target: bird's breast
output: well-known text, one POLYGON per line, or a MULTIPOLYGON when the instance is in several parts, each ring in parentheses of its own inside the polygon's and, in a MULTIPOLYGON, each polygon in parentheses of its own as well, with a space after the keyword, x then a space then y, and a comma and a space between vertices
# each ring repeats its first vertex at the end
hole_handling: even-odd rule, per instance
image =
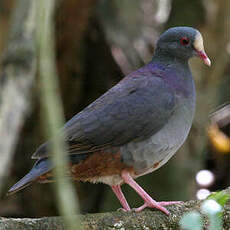
POLYGON ((138 142, 131 142, 127 144, 121 148, 121 153, 124 155, 128 165, 132 165, 137 175, 137 177, 151 172, 159 168, 167 162, 171 158, 184 142, 187 137, 192 124, 193 117, 194 113, 194 102, 191 100, 185 99, 180 101, 173 114, 166 124, 159 131, 148 138, 142 141, 138 142))

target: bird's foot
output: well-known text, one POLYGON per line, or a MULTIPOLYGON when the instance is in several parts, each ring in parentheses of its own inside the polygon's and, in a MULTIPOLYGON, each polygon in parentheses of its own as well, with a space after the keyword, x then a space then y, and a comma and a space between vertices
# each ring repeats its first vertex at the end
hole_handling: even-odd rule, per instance
MULTIPOLYGON (((138 208, 134 209, 134 211, 138 212, 142 211, 145 207, 155 208, 163 212, 168 215, 170 214, 169 212, 164 206, 181 203, 180 201, 171 201, 167 202, 163 201, 164 202, 158 202, 153 199, 145 192, 143 188, 139 187, 141 186, 137 184, 129 173, 130 172, 128 172, 124 170, 122 173, 122 177, 125 183, 129 184, 140 196, 144 200, 144 204, 138 208)), ((124 205, 123 206, 124 208, 124 205)))
POLYGON ((161 202, 157 202, 153 200, 151 201, 145 202, 143 205, 137 208, 133 209, 135 212, 139 212, 148 207, 151 208, 155 208, 163 212, 167 215, 171 214, 170 213, 164 206, 174 205, 175 204, 180 204, 184 202, 180 201, 172 201, 164 202, 166 201, 161 202))
POLYGON ((139 207, 134 209, 135 212, 139 212, 148 207, 151 208, 155 208, 163 212, 167 215, 171 214, 170 213, 165 207, 162 207, 164 206, 157 203, 159 202, 152 202, 154 203, 150 202, 152 203, 148 202, 149 203, 145 202, 142 206, 139 207))

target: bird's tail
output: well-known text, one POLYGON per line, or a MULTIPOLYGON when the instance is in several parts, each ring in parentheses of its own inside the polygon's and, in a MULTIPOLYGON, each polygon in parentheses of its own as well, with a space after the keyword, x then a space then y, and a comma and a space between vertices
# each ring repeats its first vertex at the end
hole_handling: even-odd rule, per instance
POLYGON ((27 174, 20 180, 14 185, 10 188, 7 194, 8 195, 14 194, 15 193, 23 189, 28 186, 33 182, 37 180, 39 177, 48 172, 52 169, 51 163, 49 159, 48 158, 44 158, 37 161, 36 162, 33 167, 28 174, 27 174))

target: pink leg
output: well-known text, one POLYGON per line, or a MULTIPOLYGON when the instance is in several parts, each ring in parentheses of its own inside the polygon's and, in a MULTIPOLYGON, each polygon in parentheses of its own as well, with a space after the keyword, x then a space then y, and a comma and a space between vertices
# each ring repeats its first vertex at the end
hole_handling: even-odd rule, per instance
POLYGON ((147 207, 156 208, 160 210, 166 214, 168 215, 170 214, 168 210, 162 206, 170 205, 179 203, 177 201, 173 202, 157 202, 150 197, 134 180, 127 171, 123 171, 122 173, 122 177, 125 183, 126 183, 132 187, 142 198, 144 200, 144 204, 140 207, 135 209, 135 211, 139 212, 140 211, 147 207))
POLYGON ((124 210, 125 211, 129 211, 131 210, 127 201, 121 189, 120 185, 115 185, 117 186, 111 186, 112 189, 116 196, 119 200, 124 210))

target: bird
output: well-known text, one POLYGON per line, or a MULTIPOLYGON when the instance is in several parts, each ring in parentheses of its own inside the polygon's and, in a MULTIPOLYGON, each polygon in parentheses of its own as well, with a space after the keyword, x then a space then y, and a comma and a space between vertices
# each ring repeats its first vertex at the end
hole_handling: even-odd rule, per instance
MULTIPOLYGON (((207 66, 211 66, 211 61, 205 52, 201 33, 195 28, 184 26, 170 28, 161 34, 157 40, 153 57, 147 64, 126 76, 114 86, 80 112, 73 116, 59 131, 65 134, 69 162, 68 173, 74 180, 95 183, 103 183, 109 185, 119 201, 124 211, 132 210, 139 212, 148 207, 157 209, 168 215, 171 214, 165 206, 177 204, 177 201, 165 201, 157 202, 137 183, 135 179, 158 169, 166 163, 177 151, 185 141, 191 128, 195 110, 195 86, 188 62, 191 57, 199 57, 207 66), (121 189, 122 184, 129 184, 143 200, 143 205, 135 209, 131 209, 121 189)), ((37 148, 31 159, 37 159, 31 170, 25 176, 9 189, 8 194, 12 194, 35 182, 45 183, 53 180, 53 166, 50 159, 52 138, 37 148)))

